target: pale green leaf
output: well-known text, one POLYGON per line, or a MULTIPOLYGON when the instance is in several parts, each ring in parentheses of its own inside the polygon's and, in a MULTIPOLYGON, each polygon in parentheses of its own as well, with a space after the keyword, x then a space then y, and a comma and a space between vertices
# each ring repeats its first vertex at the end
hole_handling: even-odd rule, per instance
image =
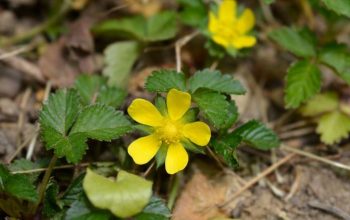
POLYGON ((321 73, 317 66, 308 61, 299 61, 291 65, 292 66, 288 70, 286 78, 285 99, 287 109, 288 108, 295 108, 299 107, 301 103, 313 97, 316 93, 320 91, 321 85, 321 73))
POLYGON ((167 92, 171 89, 174 88, 179 90, 184 91, 186 90, 185 79, 185 77, 183 73, 179 73, 174 70, 167 70, 163 69, 163 70, 154 71, 151 76, 148 77, 146 82, 145 85, 146 90, 150 91, 151 92, 167 92))
POLYGON ((301 113, 305 116, 316 116, 323 113, 330 112, 337 109, 337 108, 339 104, 339 99, 336 93, 332 92, 326 92, 328 93, 318 94, 316 95, 311 99, 300 109, 301 113))
POLYGON ((82 104, 85 105, 91 104, 94 99, 96 99, 97 96, 102 85, 105 84, 105 80, 101 77, 96 75, 89 75, 83 74, 85 75, 80 75, 76 81, 75 82, 75 86, 80 96, 82 104))
POLYGON ((200 89, 195 92, 192 96, 193 99, 198 106, 204 117, 213 125, 217 128, 224 126, 227 119, 227 116, 230 103, 227 101, 225 96, 219 93, 213 91, 202 89, 200 89))
POLYGON ((350 120, 349 116, 339 111, 334 111, 323 115, 318 121, 317 132, 321 135, 321 139, 323 143, 329 144, 333 144, 338 142, 342 139, 348 137, 350 130, 350 120))
POLYGON ((270 129, 266 127, 263 123, 253 120, 242 125, 236 129, 233 133, 233 134, 241 136, 243 141, 258 149, 263 150, 267 150, 273 148, 278 147, 280 143, 278 138, 276 134, 270 129))
POLYGON ((88 198, 93 205, 98 208, 110 210, 115 216, 123 218, 130 217, 141 212, 146 206, 151 198, 152 190, 152 182, 146 180, 140 177, 121 170, 118 174, 116 181, 113 181, 107 178, 97 174, 88 169, 83 184, 84 190, 88 198))
MULTIPOLYGON (((9 163, 8 169, 12 172, 20 171, 24 171, 29 170, 36 169, 40 168, 39 164, 37 164, 31 161, 22 158, 14 161, 10 164, 9 163)), ((24 175, 28 178, 31 183, 34 183, 37 179, 40 173, 38 173, 32 172, 34 173, 22 174, 24 175)))
POLYGON ((315 47, 310 39, 304 36, 301 32, 296 30, 296 29, 288 27, 281 27, 283 28, 276 29, 269 33, 269 37, 271 38, 284 48, 298 56, 305 57, 311 57, 316 55, 316 52, 315 47))
POLYGON ((344 16, 350 17, 350 1, 348 0, 322 0, 322 1, 325 5, 328 8, 341 15, 346 15, 344 16))
POLYGON ((115 111, 112 107, 101 105, 92 105, 94 106, 89 106, 83 109, 79 116, 70 133, 71 135, 76 134, 83 134, 90 138, 99 140, 104 141, 109 141, 113 139, 117 138, 131 130, 131 124, 126 118, 120 111, 115 111))
POLYGON ((234 94, 244 94, 245 90, 239 81, 232 79, 234 78, 230 75, 225 74, 221 74, 221 72, 216 70, 205 69, 201 71, 197 71, 189 80, 190 90, 193 94, 197 89, 202 88, 204 88, 216 91, 221 93, 234 94))
POLYGON ((127 95, 127 94, 124 90, 114 87, 110 87, 103 86, 100 90, 98 97, 97 95, 96 103, 98 103, 110 106, 116 108, 120 107, 124 101, 127 95))
POLYGON ((114 43, 108 46, 104 51, 105 61, 106 66, 103 70, 103 75, 108 78, 108 82, 110 86, 127 87, 127 80, 132 67, 136 60, 139 54, 139 44, 134 41, 126 41, 114 43))
POLYGON ((176 17, 176 13, 173 11, 163 11, 149 18, 146 23, 146 35, 145 40, 148 41, 156 41, 165 40, 173 38, 176 34, 177 28, 176 17))

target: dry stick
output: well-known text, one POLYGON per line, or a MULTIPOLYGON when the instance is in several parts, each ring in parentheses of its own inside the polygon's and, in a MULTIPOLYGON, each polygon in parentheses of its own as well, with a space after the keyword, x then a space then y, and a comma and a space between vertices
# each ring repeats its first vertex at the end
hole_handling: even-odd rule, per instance
POLYGON ((295 153, 291 153, 277 162, 273 164, 258 175, 249 181, 248 181, 246 185, 245 185, 240 189, 233 194, 227 201, 217 207, 222 208, 223 208, 229 204, 236 198, 251 187, 255 185, 258 181, 268 175, 280 166, 287 162, 291 159, 296 155, 295 153))
POLYGON ((181 48, 185 45, 197 35, 201 32, 197 31, 195 31, 190 34, 183 37, 176 41, 175 45, 176 59, 176 71, 179 72, 181 71, 181 48))
POLYGON ((27 45, 25 46, 24 46, 9 52, 1 51, 0 58, 0 60, 3 60, 7 58, 13 57, 25 52, 32 50, 33 46, 31 45, 27 45))
POLYGON ((340 209, 329 204, 325 204, 324 202, 314 201, 310 201, 308 204, 310 207, 318 209, 329 213, 335 216, 345 220, 350 220, 350 215, 343 210, 340 209))
POLYGON ((284 144, 282 144, 281 149, 284 150, 300 155, 325 163, 330 165, 333 166, 350 171, 350 166, 324 158, 313 154, 308 152, 304 151, 294 148, 288 146, 284 144))

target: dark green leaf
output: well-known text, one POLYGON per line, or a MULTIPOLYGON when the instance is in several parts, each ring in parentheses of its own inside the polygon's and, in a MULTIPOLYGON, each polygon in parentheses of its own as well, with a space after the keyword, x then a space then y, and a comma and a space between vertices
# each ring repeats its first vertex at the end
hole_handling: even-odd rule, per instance
POLYGON ((242 125, 233 132, 233 134, 241 136, 243 141, 249 144, 258 149, 263 150, 267 150, 276 147, 278 147, 280 143, 278 138, 276 134, 270 129, 266 128, 264 124, 260 122, 253 120, 242 125))
POLYGON ((114 87, 109 87, 103 86, 101 89, 96 101, 97 103, 104 104, 110 106, 114 108, 117 108, 121 106, 125 99, 127 94, 126 93, 124 90, 114 87))
POLYGON ((221 130, 226 130, 232 127, 232 126, 237 120, 239 115, 237 107, 234 101, 232 100, 231 99, 228 109, 228 113, 226 117, 226 119, 224 123, 221 127, 221 130))
POLYGON ((317 66, 308 61, 299 61, 291 65, 292 66, 288 70, 286 78, 285 99, 287 109, 288 108, 295 108, 299 107, 301 103, 313 97, 316 93, 320 91, 321 85, 321 73, 317 66))
POLYGON ((348 0, 322 0, 326 7, 332 10, 338 14, 348 16, 346 17, 350 17, 350 1, 348 0))
POLYGON ((170 210, 169 210, 161 199, 154 196, 153 196, 148 204, 141 213, 134 217, 135 220, 165 220, 170 219, 171 214, 170 210))
POLYGON ((60 212, 61 212, 61 207, 58 205, 57 200, 57 196, 59 191, 59 187, 57 183, 52 181, 48 184, 48 185, 46 190, 43 205, 43 213, 46 217, 51 218, 60 212))
POLYGON ((224 125, 227 118, 228 111, 229 105, 230 105, 225 96, 219 93, 213 91, 201 89, 195 92, 192 97, 195 102, 198 106, 204 117, 213 125, 217 128, 219 128, 224 125))
POLYGON ((179 73, 174 70, 167 70, 163 69, 163 70, 154 71, 151 76, 148 77, 146 82, 145 85, 146 90, 150 91, 151 92, 168 92, 170 89, 174 88, 179 90, 184 91, 186 90, 185 77, 183 73, 179 73))
POLYGON ((82 182, 84 178, 85 174, 86 173, 82 173, 76 178, 75 178, 63 195, 60 201, 62 201, 63 204, 68 206, 72 204, 73 202, 77 200, 83 195, 83 191, 82 182))
POLYGON ((315 47, 312 41, 310 41, 310 38, 303 35, 301 31, 297 31, 296 29, 288 27, 281 27, 283 28, 276 29, 269 33, 269 36, 280 45, 284 48, 288 50, 298 56, 305 57, 312 57, 316 55, 316 52, 315 47))
POLYGON ((131 130, 131 124, 126 118, 120 111, 115 111, 112 107, 101 105, 92 105, 94 106, 89 106, 83 109, 72 129, 70 133, 71 135, 76 134, 83 134, 90 138, 99 140, 104 141, 109 141, 113 139, 117 138, 131 130))
POLYGON ((182 23, 192 26, 199 27, 201 27, 206 24, 208 14, 207 9, 203 1, 201 0, 176 0, 183 6, 183 10, 180 12, 180 16, 182 23))
POLYGON ((13 174, 15 175, 10 175, 6 180, 4 184, 5 188, 4 187, 4 191, 11 195, 20 199, 27 200, 27 201, 36 202, 38 199, 38 195, 36 190, 34 186, 29 180, 26 176, 19 174, 13 174))
POLYGON ((83 74, 85 75, 80 75, 76 81, 75 82, 75 87, 77 90, 80 96, 82 104, 85 105, 91 104, 94 99, 96 99, 97 96, 102 85, 105 84, 105 80, 101 77, 96 75, 89 75, 83 74))
POLYGON ((108 85, 112 86, 122 87, 120 88, 126 87, 128 78, 132 67, 136 60, 139 54, 139 47, 140 47, 138 43, 134 41, 126 41, 114 43, 110 45, 104 51, 106 67, 103 70, 103 75, 108 78, 108 85))
POLYGON ((239 81, 233 79, 233 77, 229 75, 224 75, 219 72, 221 71, 206 69, 205 69, 201 71, 197 71, 194 76, 192 76, 189 80, 190 90, 193 94, 197 89, 202 88, 204 88, 216 91, 221 93, 234 94, 244 94, 245 90, 239 81))
POLYGON ((233 133, 211 140, 211 145, 214 149, 217 154, 221 156, 224 160, 230 167, 235 168, 238 166, 238 162, 236 156, 236 149, 241 142, 243 138, 239 135, 233 133))

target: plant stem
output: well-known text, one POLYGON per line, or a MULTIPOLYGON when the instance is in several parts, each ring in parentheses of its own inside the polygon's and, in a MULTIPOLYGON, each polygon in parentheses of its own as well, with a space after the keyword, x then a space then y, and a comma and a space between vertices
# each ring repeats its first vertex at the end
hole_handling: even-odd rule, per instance
POLYGON ((39 187, 39 197, 38 201, 35 205, 33 209, 33 214, 35 214, 38 208, 44 197, 44 196, 46 189, 48 183, 52 172, 57 160, 58 159, 56 155, 54 155, 51 160, 49 165, 46 171, 45 172, 43 179, 39 187))
POLYGON ((176 199, 177 198, 180 186, 180 180, 181 174, 177 173, 174 177, 173 185, 172 185, 167 205, 170 210, 172 210, 173 207, 175 203, 176 199))

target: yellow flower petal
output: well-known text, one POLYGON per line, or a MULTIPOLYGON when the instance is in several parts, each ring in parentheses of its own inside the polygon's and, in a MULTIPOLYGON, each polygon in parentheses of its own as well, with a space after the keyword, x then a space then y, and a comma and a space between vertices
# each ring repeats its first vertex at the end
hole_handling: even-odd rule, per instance
POLYGON ((144 99, 135 99, 128 108, 128 113, 131 117, 132 118, 139 123, 155 127, 157 126, 161 126, 163 122, 163 117, 155 106, 150 102, 144 99))
POLYGON ((235 0, 223 0, 219 7, 219 11, 218 16, 220 21, 223 21, 228 23, 232 23, 236 20, 236 16, 237 4, 235 0))
POLYGON ((179 119, 187 112, 190 107, 191 103, 191 97, 189 93, 180 91, 176 89, 171 89, 168 94, 167 97, 167 103, 168 113, 171 119, 175 121, 179 119))
POLYGON ((179 143, 176 143, 169 145, 167 153, 165 162, 165 166, 167 173, 172 174, 176 173, 182 170, 187 166, 188 160, 188 155, 184 147, 179 143))
POLYGON ((208 28, 209 32, 211 32, 213 34, 217 33, 219 29, 220 25, 220 22, 216 16, 213 12, 209 12, 209 21, 208 28))
POLYGON ((252 36, 243 36, 236 38, 231 42, 234 48, 238 49, 250 47, 254 46, 256 43, 256 38, 252 36))
POLYGON ((215 43, 216 41, 216 43, 221 45, 226 48, 227 47, 230 45, 230 40, 232 39, 226 38, 224 38, 226 37, 219 34, 217 35, 213 35, 212 38, 215 43))
POLYGON ((128 152, 129 154, 133 159, 136 164, 140 164, 140 165, 148 163, 156 154, 158 151, 161 145, 161 141, 159 140, 155 134, 152 134, 147 136, 137 139, 130 144, 128 148, 128 152))
POLYGON ((184 125, 183 129, 183 133, 185 137, 189 139, 194 143, 200 146, 204 146, 208 144, 210 140, 211 136, 211 132, 209 127, 206 123, 202 122, 192 122, 194 123, 189 123, 184 125))
POLYGON ((255 23, 255 18, 253 12, 249 9, 245 9, 242 14, 239 18, 237 22, 237 31, 238 29, 239 33, 244 34, 251 30, 254 27, 255 23))

